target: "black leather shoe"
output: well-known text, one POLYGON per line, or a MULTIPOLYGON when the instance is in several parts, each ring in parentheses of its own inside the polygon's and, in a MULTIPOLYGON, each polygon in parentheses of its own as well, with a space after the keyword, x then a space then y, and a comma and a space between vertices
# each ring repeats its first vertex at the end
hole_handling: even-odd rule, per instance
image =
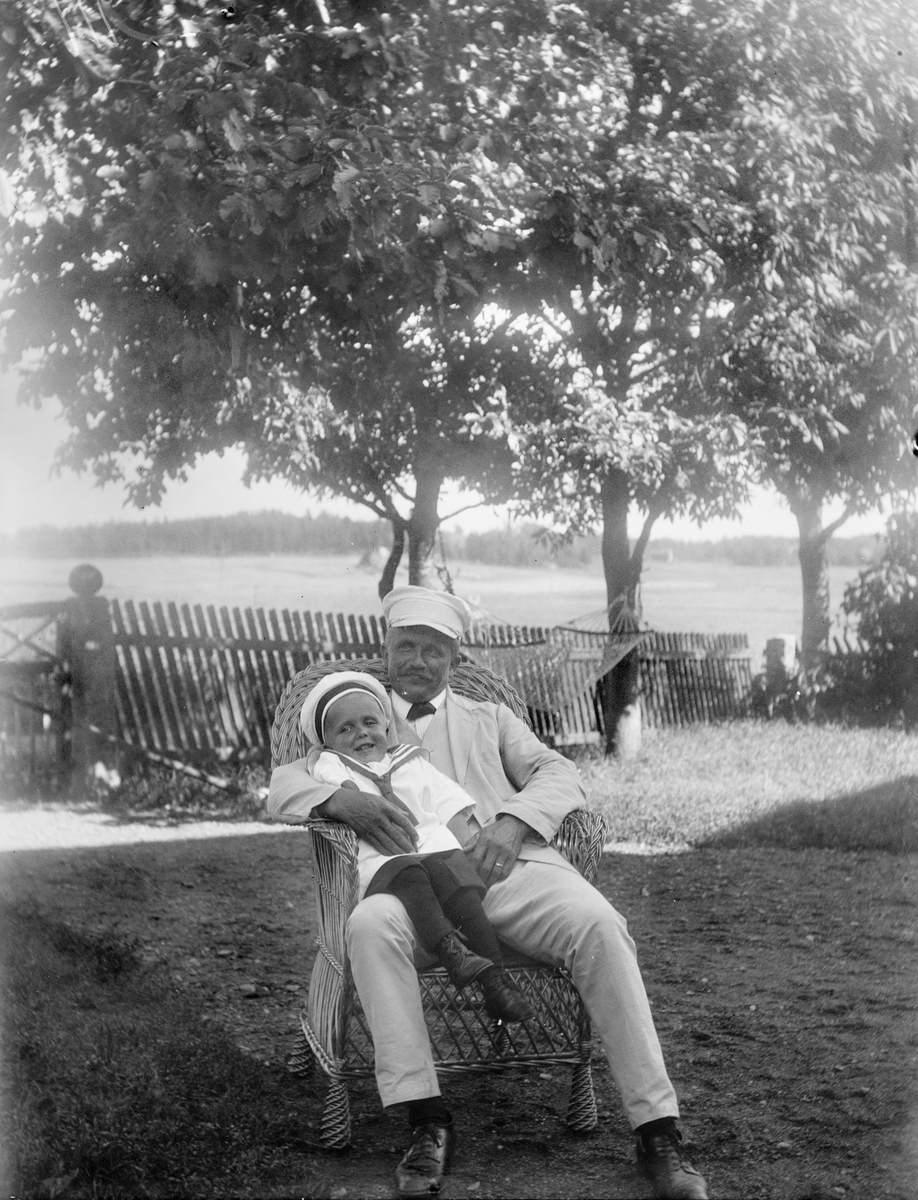
POLYGON ((518 1022, 531 1019, 536 1013, 530 1003, 509 977, 505 971, 495 968, 484 973, 479 981, 484 996, 486 1009, 490 1015, 506 1023, 518 1022))
POLYGON ((436 956, 447 972, 452 982, 458 987, 463 987, 475 980, 485 971, 495 965, 491 960, 476 954, 469 949, 459 933, 455 931, 444 936, 436 946, 436 956))
POLYGON ((709 1200, 704 1179, 685 1157, 682 1148, 682 1137, 674 1122, 671 1127, 651 1133, 636 1133, 637 1161, 651 1183, 657 1200, 709 1200))
POLYGON ((441 1188, 443 1177, 449 1169, 455 1146, 455 1135, 452 1127, 429 1123, 415 1127, 411 1134, 412 1142, 396 1169, 397 1194, 401 1197, 412 1197, 438 1194, 441 1188))

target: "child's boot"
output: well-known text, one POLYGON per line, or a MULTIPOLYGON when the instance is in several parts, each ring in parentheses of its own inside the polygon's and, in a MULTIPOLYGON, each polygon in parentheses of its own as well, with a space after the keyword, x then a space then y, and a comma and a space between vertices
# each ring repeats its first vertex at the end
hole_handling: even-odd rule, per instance
POLYGON ((442 938, 436 947, 436 956, 454 984, 461 988, 479 978, 483 972, 494 966, 491 960, 483 957, 470 950, 459 933, 454 931, 442 938))
POLYGON ((480 977, 479 982, 484 995, 486 1008, 490 1015, 506 1023, 525 1021, 531 1019, 535 1014, 533 1007, 505 971, 495 966, 480 977))

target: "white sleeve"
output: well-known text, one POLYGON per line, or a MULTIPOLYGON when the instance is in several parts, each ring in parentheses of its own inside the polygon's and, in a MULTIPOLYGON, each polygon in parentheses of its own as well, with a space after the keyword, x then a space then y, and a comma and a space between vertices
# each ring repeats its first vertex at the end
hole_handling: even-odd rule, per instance
POLYGON ((470 808, 475 808, 475 801, 465 790, 423 758, 419 757, 407 762, 403 769, 405 773, 412 772, 411 783, 415 790, 421 807, 445 824, 458 813, 470 808))
POLYGON ((311 774, 317 779, 323 782, 339 785, 352 778, 343 762, 334 754, 320 752, 309 765, 311 774))

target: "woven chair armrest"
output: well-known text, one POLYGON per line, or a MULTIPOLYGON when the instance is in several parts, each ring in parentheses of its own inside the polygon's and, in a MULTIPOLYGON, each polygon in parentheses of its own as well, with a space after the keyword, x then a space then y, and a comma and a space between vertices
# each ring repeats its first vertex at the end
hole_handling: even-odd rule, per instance
POLYGON ((347 961, 345 935, 348 918, 356 903, 358 890, 357 853, 357 838, 353 830, 337 820, 315 819, 306 823, 312 851, 319 937, 320 943, 343 977, 347 961))
POLYGON ((551 844, 578 869, 588 882, 595 883, 607 834, 605 821, 601 813, 589 809, 581 808, 569 813, 561 823, 551 844))
POLYGON ((357 836, 351 828, 342 822, 326 818, 312 818, 306 821, 306 828, 314 835, 320 836, 330 841, 342 855, 352 857, 356 860, 357 852, 357 836))

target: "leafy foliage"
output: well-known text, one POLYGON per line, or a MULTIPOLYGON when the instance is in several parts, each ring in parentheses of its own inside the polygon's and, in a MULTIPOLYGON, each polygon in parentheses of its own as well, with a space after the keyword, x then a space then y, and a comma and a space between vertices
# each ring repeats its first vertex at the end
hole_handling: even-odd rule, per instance
POLYGON ((755 447, 760 472, 815 504, 831 494, 867 506, 889 489, 889 457, 916 374, 911 208, 914 75, 896 50, 912 18, 905 0, 843 1, 828 18, 820 1, 662 0, 654 5, 391 3, 299 0, 218 8, 199 0, 45 5, 32 0, 3 10, 4 102, 17 119, 0 137, 10 221, 5 246, 6 361, 20 363, 27 402, 59 396, 72 430, 61 461, 125 483, 133 501, 152 503, 204 453, 244 446, 252 472, 361 502, 394 530, 389 580, 404 546, 416 582, 433 547, 446 480, 500 503, 511 499, 570 534, 604 525, 607 591, 635 590, 651 525, 660 516, 728 516, 745 496, 755 447), (628 511, 646 518, 636 547, 627 546, 628 511))
POLYGON ((644 539, 657 516, 730 514, 744 494, 744 431, 712 394, 711 372, 718 362, 716 348, 729 329, 728 313, 717 301, 729 286, 733 259, 743 259, 750 205, 734 188, 733 131, 740 115, 742 19, 715 3, 692 8, 663 3, 651 12, 625 7, 584 35, 593 53, 587 72, 559 52, 546 111, 554 137, 550 154, 536 144, 541 122, 527 122, 513 153, 531 177, 525 282, 511 295, 528 308, 532 340, 550 348, 554 389, 537 378, 519 378, 506 419, 513 425, 517 492, 529 510, 547 516, 568 532, 602 524, 608 507, 633 506, 648 515, 644 539))
POLYGON ((909 725, 918 725, 918 513, 904 512, 889 518, 885 553, 878 563, 865 571, 846 588, 842 608, 862 647, 859 666, 862 702, 871 716, 902 719, 909 725))
POLYGON ((918 80, 914 56, 915 14, 911 7, 889 0, 868 6, 846 0, 836 5, 792 4, 751 58, 751 72, 772 77, 755 153, 740 168, 755 195, 763 254, 737 312, 737 335, 728 359, 730 402, 747 426, 760 478, 786 497, 799 525, 803 594, 802 659, 814 666, 830 630, 826 568, 826 542, 845 520, 915 486, 905 435, 918 419, 918 296, 916 280, 914 129, 918 80), (822 509, 832 501, 841 501, 841 516, 826 525, 822 509))

